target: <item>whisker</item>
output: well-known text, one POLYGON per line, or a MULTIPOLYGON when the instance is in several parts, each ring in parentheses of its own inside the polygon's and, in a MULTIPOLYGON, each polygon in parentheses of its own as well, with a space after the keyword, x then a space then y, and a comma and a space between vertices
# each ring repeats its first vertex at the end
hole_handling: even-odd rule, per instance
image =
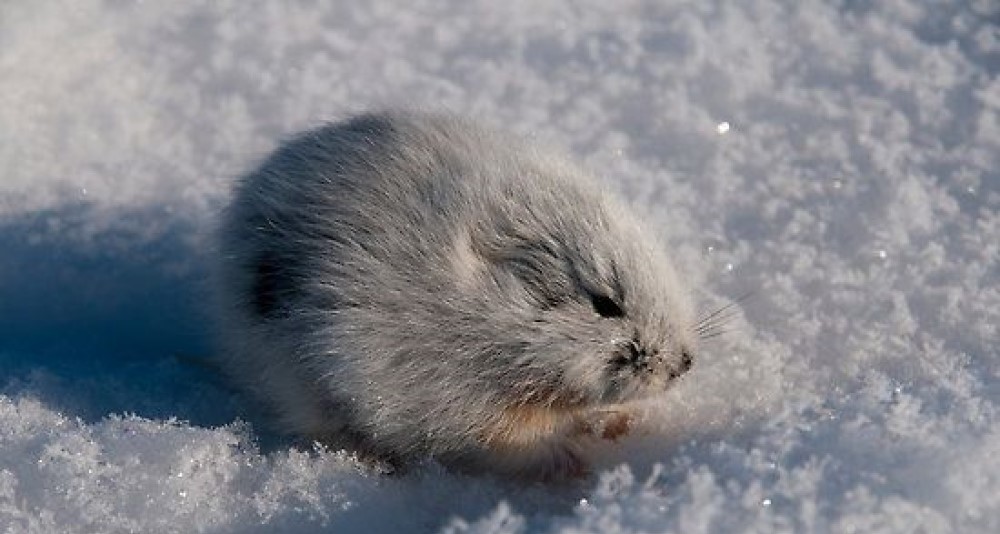
POLYGON ((736 305, 736 303, 732 302, 717 309, 711 312, 699 321, 697 324, 702 324, 716 317, 720 314, 730 309, 736 305))
POLYGON ((729 322, 740 314, 740 310, 735 307, 745 301, 756 293, 751 290, 734 299, 730 302, 710 312, 697 322, 694 326, 694 331, 698 338, 703 340, 716 337, 733 332, 733 329, 724 328, 729 322))
POLYGON ((730 334, 736 330, 734 329, 718 329, 720 330, 715 330, 696 334, 698 340, 703 340, 708 339, 719 336, 725 334, 730 334))
POLYGON ((728 325, 738 314, 735 310, 733 312, 718 316, 706 322, 701 323, 694 328, 694 332, 698 335, 701 336, 728 325))
POLYGON ((732 329, 727 329, 725 330, 721 330, 702 335, 698 335, 700 340, 705 340, 717 337, 724 335, 730 334, 735 331, 732 329))
POLYGON ((700 332, 696 332, 696 333, 700 339, 706 336, 710 336, 718 332, 729 332, 733 330, 729 328, 724 328, 720 326, 709 330, 704 330, 700 332))
POLYGON ((695 329, 698 330, 713 327, 711 326, 724 324, 728 322, 739 315, 738 310, 732 310, 728 312, 706 320, 701 322, 696 325, 695 329))
POLYGON ((702 324, 716 317, 720 314, 735 307, 737 305, 745 301, 757 293, 755 292, 757 291, 751 290, 734 299, 729 303, 711 312, 701 319, 697 324, 702 324))

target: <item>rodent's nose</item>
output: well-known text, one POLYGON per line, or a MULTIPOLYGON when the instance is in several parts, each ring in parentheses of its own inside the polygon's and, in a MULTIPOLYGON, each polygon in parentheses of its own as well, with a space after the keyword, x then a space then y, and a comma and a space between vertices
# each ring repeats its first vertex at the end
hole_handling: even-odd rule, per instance
POLYGON ((693 355, 688 349, 682 349, 679 362, 676 367, 670 370, 669 374, 671 379, 677 378, 689 371, 693 365, 693 355))
POLYGON ((637 340, 633 339, 622 344, 621 349, 616 358, 611 361, 617 366, 630 368, 635 372, 656 374, 667 373, 673 378, 677 377, 690 367, 690 361, 681 369, 680 365, 670 364, 667 359, 662 356, 659 349, 654 347, 646 347, 637 340))
POLYGON ((687 349, 682 349, 681 358, 681 373, 686 372, 690 370, 693 365, 693 355, 691 351, 687 349))

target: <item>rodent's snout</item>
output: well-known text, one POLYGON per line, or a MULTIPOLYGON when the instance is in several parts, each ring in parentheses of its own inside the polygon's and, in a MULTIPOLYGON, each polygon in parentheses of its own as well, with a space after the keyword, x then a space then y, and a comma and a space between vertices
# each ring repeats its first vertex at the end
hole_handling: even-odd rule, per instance
POLYGON ((681 358, 681 363, 680 372, 684 373, 690 370, 693 365, 694 361, 694 357, 692 351, 686 348, 682 349, 681 358))
POLYGON ((609 362, 616 371, 630 371, 637 375, 665 375, 671 380, 678 378, 693 367, 694 359, 692 351, 686 348, 681 349, 676 361, 667 357, 658 349, 644 346, 638 339, 634 338, 621 343, 614 358, 609 362))
POLYGON ((614 366, 621 368, 628 368, 637 373, 646 372, 650 373, 655 371, 663 364, 663 358, 659 356, 659 351, 655 349, 648 349, 644 346, 636 339, 632 339, 621 343, 619 349, 615 357, 611 362, 614 366))

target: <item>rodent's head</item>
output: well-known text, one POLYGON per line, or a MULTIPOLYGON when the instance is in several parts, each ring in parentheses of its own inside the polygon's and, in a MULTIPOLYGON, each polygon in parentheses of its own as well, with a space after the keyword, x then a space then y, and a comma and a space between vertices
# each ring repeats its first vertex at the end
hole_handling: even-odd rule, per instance
POLYGON ((485 306, 496 310, 488 321, 505 330, 500 337, 511 341, 497 350, 497 358, 513 358, 504 375, 492 377, 519 399, 535 403, 575 406, 593 406, 641 399, 662 391, 694 365, 697 335, 686 293, 670 264, 655 242, 639 230, 632 215, 593 189, 575 186, 536 191, 530 198, 491 204, 503 207, 471 225, 476 228, 458 248, 466 253, 457 255, 459 283, 477 285, 475 293, 489 295, 485 306))

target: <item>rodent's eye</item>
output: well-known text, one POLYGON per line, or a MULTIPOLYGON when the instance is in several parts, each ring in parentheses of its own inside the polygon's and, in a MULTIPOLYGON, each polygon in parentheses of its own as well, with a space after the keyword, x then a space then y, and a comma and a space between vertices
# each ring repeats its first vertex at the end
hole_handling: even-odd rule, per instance
POLYGON ((607 318, 619 318, 624 316, 624 313, 620 306, 611 298, 603 295, 599 295, 591 293, 590 295, 593 307, 595 312, 602 317, 607 318))

